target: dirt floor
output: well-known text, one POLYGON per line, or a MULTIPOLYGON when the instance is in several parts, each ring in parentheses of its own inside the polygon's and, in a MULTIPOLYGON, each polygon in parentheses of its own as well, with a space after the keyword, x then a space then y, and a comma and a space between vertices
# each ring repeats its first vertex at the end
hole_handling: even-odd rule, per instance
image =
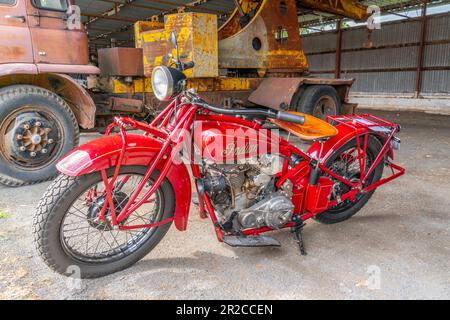
MULTIPOLYGON (((0 298, 7 299, 263 299, 435 299, 450 298, 450 117, 413 113, 375 112, 403 125, 402 149, 398 154, 398 163, 407 167, 407 175, 379 189, 367 206, 353 218, 343 223, 329 226, 309 221, 304 233, 308 256, 301 257, 288 229, 271 234, 282 243, 282 248, 262 249, 233 249, 217 242, 209 220, 200 220, 196 214, 191 215, 188 232, 181 233, 172 228, 160 244, 144 259, 128 270, 96 280, 83 281, 79 286, 69 280, 50 271, 37 256, 32 239, 31 228, 35 205, 49 183, 15 189, 0 186, 0 298)), ((96 135, 84 135, 83 140, 90 139, 96 135)))

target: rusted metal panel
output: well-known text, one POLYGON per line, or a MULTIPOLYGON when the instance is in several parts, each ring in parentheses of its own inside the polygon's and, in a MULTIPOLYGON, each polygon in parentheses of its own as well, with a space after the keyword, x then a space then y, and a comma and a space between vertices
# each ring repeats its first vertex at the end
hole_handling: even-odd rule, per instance
POLYGON ((150 77, 153 68, 161 64, 166 65, 170 62, 167 57, 170 52, 174 57, 176 53, 172 45, 168 40, 171 32, 175 32, 178 38, 179 54, 183 61, 195 61, 195 67, 185 72, 187 78, 195 78, 218 77, 218 71, 217 17, 218 16, 204 13, 178 13, 165 16, 165 20, 164 29, 140 32, 140 36, 144 57, 144 68, 146 77, 150 77))
MULTIPOLYGON (((174 31, 178 37, 179 52, 184 61, 195 61, 195 67, 184 72, 188 78, 193 78, 216 77, 219 75, 218 66, 218 50, 217 19, 216 15, 200 13, 182 13, 178 14, 169 15, 165 17, 165 29, 167 33, 174 31)), ((174 57, 176 53, 170 42, 167 47, 174 57)))
POLYGON ((38 74, 38 70, 36 65, 29 63, 9 63, 7 64, 0 64, 0 77, 8 75, 21 74, 38 74))
POLYGON ((55 64, 36 64, 39 73, 51 73, 74 74, 87 74, 94 75, 100 73, 100 69, 95 66, 91 65, 77 65, 55 64))
POLYGON ((107 48, 98 50, 98 58, 100 70, 102 75, 109 76, 144 76, 143 57, 143 53, 142 49, 138 48, 121 48, 117 47, 115 48, 107 48))
POLYGON ((144 104, 142 100, 133 99, 118 97, 109 97, 107 101, 107 108, 112 111, 120 111, 132 113, 141 113, 143 110, 144 104))
MULTIPOLYGON (((236 34, 244 28, 241 22, 241 14, 237 7, 235 9, 226 22, 219 28, 218 34, 219 40, 223 40, 236 34)), ((261 7, 262 3, 261 1, 249 0, 240 0, 239 2, 243 13, 249 15, 253 12, 258 12, 261 7)))
POLYGON ((254 18, 242 29, 237 33, 219 41, 219 67, 227 69, 283 69, 292 71, 302 72, 308 70, 308 64, 301 46, 297 16, 296 0, 278 1, 270 1, 264 0, 258 10, 254 18))
POLYGON ((353 0, 302 0, 301 5, 305 7, 317 10, 335 14, 346 17, 356 20, 366 20, 368 17, 367 7, 361 3, 357 1, 353 0))
POLYGON ((270 78, 264 80, 254 92, 253 91, 249 98, 249 101, 256 104, 266 106, 275 109, 280 109, 280 105, 283 103, 290 105, 293 97, 297 91, 300 85, 304 80, 304 78, 270 78))
POLYGON ((32 4, 32 1, 18 1, 27 3, 27 19, 31 34, 34 59, 35 63, 73 64, 76 65, 86 65, 89 63, 88 44, 88 39, 81 24, 81 29, 69 29, 67 17, 66 13, 35 8, 32 4))
POLYGON ((74 113, 80 126, 85 129, 89 129, 95 127, 95 116, 96 106, 91 96, 78 82, 68 75, 62 74, 42 74, 35 77, 34 84, 54 92, 58 92, 58 94, 62 96, 69 105, 74 113))
POLYGON ((141 34, 141 45, 143 49, 143 55, 144 73, 146 77, 151 77, 152 72, 154 68, 160 65, 168 65, 167 54, 168 52, 166 34, 163 28, 160 30, 152 30, 146 31, 141 34))
POLYGON ((13 63, 33 63, 33 51, 31 45, 31 37, 27 22, 26 7, 25 1, 20 1, 14 6, 6 6, 4 5, 0 6, 0 64, 13 63))
POLYGON ((164 29, 164 23, 160 22, 159 21, 158 17, 156 16, 157 17, 152 17, 152 21, 140 21, 136 22, 134 26, 135 40, 135 47, 137 48, 141 48, 143 47, 143 43, 142 34, 145 32, 164 29))

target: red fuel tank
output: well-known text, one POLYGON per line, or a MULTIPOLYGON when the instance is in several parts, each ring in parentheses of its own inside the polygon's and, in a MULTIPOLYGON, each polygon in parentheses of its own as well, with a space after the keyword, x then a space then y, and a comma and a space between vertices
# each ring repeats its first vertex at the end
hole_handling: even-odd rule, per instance
POLYGON ((244 162, 248 159, 268 153, 279 154, 280 139, 276 133, 262 128, 254 123, 240 119, 227 117, 221 117, 216 120, 203 120, 195 122, 194 140, 195 138, 195 154, 197 158, 201 154, 204 158, 219 164, 231 164, 244 162))

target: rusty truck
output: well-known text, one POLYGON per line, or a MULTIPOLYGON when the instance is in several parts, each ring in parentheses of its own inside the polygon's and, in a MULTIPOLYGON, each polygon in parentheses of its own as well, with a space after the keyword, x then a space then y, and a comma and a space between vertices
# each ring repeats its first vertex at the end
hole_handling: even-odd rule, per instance
POLYGON ((173 30, 178 35, 182 59, 195 61, 195 67, 188 72, 188 85, 210 102, 233 108, 243 105, 262 105, 274 108, 290 108, 322 117, 329 114, 352 113, 356 107, 347 100, 353 79, 321 79, 308 76, 308 63, 301 46, 297 9, 300 2, 302 6, 359 20, 367 19, 367 8, 355 0, 301 0, 236 0, 236 8, 227 21, 219 27, 216 15, 194 12, 184 12, 182 7, 177 12, 164 16, 163 22, 158 16, 135 24, 135 48, 107 48, 98 50, 98 67, 89 61, 88 38, 82 24, 79 28, 68 28, 68 7, 74 4, 74 0, 0 0, 0 183, 10 186, 21 186, 51 179, 56 173, 55 162, 64 154, 78 145, 81 130, 100 130, 117 114, 133 115, 144 120, 157 112, 160 106, 152 93, 150 77, 154 66, 167 63, 172 50, 168 37, 173 30))

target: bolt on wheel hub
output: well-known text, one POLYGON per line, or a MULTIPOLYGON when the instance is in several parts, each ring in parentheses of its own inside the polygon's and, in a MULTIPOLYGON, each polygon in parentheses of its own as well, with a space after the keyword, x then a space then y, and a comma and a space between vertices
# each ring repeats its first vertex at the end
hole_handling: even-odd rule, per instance
POLYGON ((58 129, 50 122, 36 113, 29 113, 17 117, 16 122, 12 131, 12 140, 10 146, 11 155, 18 160, 33 164, 41 163, 47 159, 55 148, 56 144, 55 142, 58 136, 58 129))

